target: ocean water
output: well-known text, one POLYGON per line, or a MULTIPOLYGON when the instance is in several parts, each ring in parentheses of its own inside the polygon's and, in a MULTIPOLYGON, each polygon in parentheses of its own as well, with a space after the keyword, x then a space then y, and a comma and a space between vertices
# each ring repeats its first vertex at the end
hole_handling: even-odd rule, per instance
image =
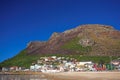
POLYGON ((47 79, 46 79, 44 75, 0 75, 0 80, 49 80, 47 79))

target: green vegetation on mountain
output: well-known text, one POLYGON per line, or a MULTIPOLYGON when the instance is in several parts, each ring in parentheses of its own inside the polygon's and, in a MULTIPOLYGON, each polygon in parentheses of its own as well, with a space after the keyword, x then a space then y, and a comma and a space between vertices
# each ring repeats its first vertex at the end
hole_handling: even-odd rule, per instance
POLYGON ((79 44, 79 40, 81 40, 77 37, 73 39, 68 42, 67 42, 60 48, 65 49, 76 51, 83 53, 87 53, 91 51, 91 46, 81 46, 83 45, 79 44))
POLYGON ((0 66, 10 67, 11 66, 20 66, 27 67, 28 68, 34 61, 35 63, 38 58, 39 60, 39 56, 35 55, 27 55, 25 50, 22 51, 17 55, 12 58, 6 60, 0 64, 0 66))
POLYGON ((35 55, 27 55, 25 50, 24 50, 22 51, 17 55, 14 57, 4 61, 5 62, 0 63, 0 66, 3 67, 18 66, 29 68, 31 64, 32 66, 32 63, 37 63, 37 60, 41 58, 39 57, 45 57, 46 55, 46 57, 50 56, 65 57, 74 58, 78 60, 79 61, 92 61, 96 63, 98 63, 102 61, 104 63, 109 63, 111 59, 116 59, 120 57, 117 57, 113 56, 115 57, 105 56, 89 56, 75 55, 69 55, 63 54, 65 55, 61 54, 49 54, 35 55))

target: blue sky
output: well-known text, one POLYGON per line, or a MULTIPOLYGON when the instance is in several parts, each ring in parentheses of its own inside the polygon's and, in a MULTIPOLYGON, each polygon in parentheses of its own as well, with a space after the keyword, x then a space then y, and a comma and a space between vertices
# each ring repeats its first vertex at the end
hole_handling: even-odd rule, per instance
POLYGON ((73 28, 79 25, 86 24, 102 24, 111 25, 115 27, 113 28, 120 30, 120 0, 0 0, 0 62, 4 60, 12 57, 19 53, 19 52, 25 48, 26 48, 27 43, 31 41, 41 41, 48 40, 50 36, 53 32, 62 32, 65 30, 73 28))

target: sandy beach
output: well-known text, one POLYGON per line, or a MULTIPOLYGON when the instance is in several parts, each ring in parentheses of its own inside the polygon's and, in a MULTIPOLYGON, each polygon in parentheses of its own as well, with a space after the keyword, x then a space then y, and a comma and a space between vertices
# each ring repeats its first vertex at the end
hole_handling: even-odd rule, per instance
MULTIPOLYGON (((35 72, 8 72, 4 74, 7 75, 17 75, 15 74, 20 75, 39 75, 43 78, 45 78, 45 80, 120 80, 120 72, 63 72, 53 73, 49 73, 35 72)), ((5 73, 0 73, 3 74, 5 73)))
POLYGON ((63 72, 59 73, 47 73, 48 76, 47 77, 48 79, 53 80, 120 80, 120 72, 63 72))

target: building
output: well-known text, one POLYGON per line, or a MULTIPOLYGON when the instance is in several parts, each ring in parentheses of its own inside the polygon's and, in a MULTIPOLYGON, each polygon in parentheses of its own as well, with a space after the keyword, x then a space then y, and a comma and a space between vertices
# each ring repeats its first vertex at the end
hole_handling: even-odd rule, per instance
POLYGON ((10 71, 10 68, 6 67, 2 67, 2 72, 6 72, 10 71))
POLYGON ((18 66, 12 66, 11 68, 10 66, 10 71, 19 71, 19 70, 18 66))
POLYGON ((117 68, 119 71, 120 67, 120 59, 116 59, 114 60, 113 61, 112 59, 111 64, 113 64, 116 70, 117 68))
POLYGON ((120 65, 120 60, 118 59, 114 59, 116 60, 112 60, 111 63, 116 66, 120 65))

